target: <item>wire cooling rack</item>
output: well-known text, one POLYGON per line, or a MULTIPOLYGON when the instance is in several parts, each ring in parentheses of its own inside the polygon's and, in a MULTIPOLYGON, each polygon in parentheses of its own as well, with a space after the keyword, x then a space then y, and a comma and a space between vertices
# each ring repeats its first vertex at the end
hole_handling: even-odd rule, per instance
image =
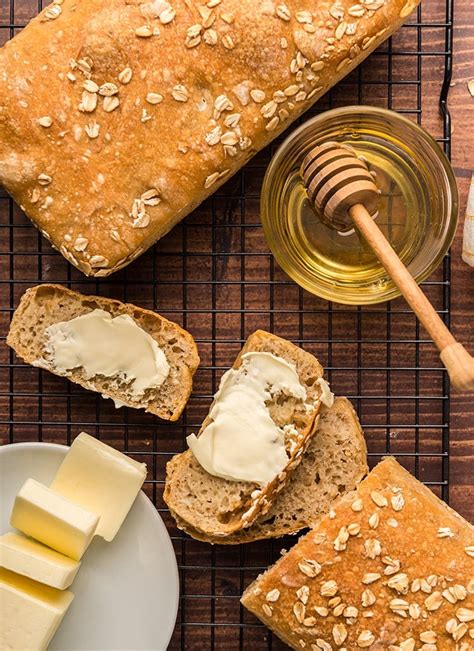
MULTIPOLYGON (((260 154, 204 204, 129 268, 101 281, 87 279, 49 246, 9 197, 0 188, 0 436, 3 443, 37 440, 68 443, 83 429, 148 464, 149 476, 145 489, 161 513, 172 537, 181 575, 181 609, 169 649, 204 650, 282 649, 286 648, 239 605, 239 597, 248 583, 278 557, 280 549, 294 544, 294 538, 230 548, 206 545, 192 540, 177 530, 161 498, 166 462, 185 447, 185 436, 197 428, 205 415, 223 370, 230 366, 246 337, 258 327, 288 338, 317 355, 327 370, 335 393, 349 396, 357 409, 367 436, 371 466, 388 451, 446 500, 448 496, 449 427, 449 392, 446 374, 440 367, 437 353, 402 300, 373 307, 356 308, 330 304, 299 289, 275 264, 265 243, 259 219, 259 192, 265 169, 278 142, 260 154), (6 347, 5 337, 13 310, 22 294, 30 285, 51 281, 64 283, 76 290, 119 298, 155 310, 187 327, 197 340, 202 361, 186 413, 177 424, 168 424, 134 410, 115 410, 111 404, 59 378, 20 363, 6 347)), ((390 41, 325 97, 312 113, 351 103, 365 103, 394 109, 425 125, 450 154, 450 119, 446 101, 451 77, 453 0, 429 0, 390 41)), ((35 0, 0 0, 0 44, 14 36, 42 6, 35 0)), ((449 257, 423 287, 449 325, 450 266, 449 257)))

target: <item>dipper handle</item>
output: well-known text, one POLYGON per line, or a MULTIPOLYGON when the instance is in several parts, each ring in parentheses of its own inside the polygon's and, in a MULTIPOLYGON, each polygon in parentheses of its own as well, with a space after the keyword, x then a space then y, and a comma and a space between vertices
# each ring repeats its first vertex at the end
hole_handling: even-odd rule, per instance
POLYGON ((474 359, 461 344, 457 342, 396 253, 367 210, 362 204, 356 204, 349 208, 349 215, 392 279, 440 351, 440 357, 448 372, 451 382, 456 389, 468 391, 474 390, 474 359))

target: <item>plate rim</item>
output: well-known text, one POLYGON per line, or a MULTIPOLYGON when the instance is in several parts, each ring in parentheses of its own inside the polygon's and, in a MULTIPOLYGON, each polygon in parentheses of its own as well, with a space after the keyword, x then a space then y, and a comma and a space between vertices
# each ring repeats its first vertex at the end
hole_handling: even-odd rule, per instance
MULTIPOLYGON (((148 496, 147 496, 141 488, 136 499, 141 499, 145 508, 156 518, 166 534, 165 539, 173 561, 172 565, 176 591, 173 607, 174 616, 170 624, 167 635, 166 648, 168 647, 175 629, 178 614, 180 599, 180 580, 177 560, 172 541, 167 528, 160 514, 148 496)), ((0 445, 0 456, 4 455, 6 450, 14 448, 29 449, 55 449, 60 452, 64 453, 72 447, 64 444, 52 443, 41 441, 29 441, 27 442, 13 442, 0 445)))

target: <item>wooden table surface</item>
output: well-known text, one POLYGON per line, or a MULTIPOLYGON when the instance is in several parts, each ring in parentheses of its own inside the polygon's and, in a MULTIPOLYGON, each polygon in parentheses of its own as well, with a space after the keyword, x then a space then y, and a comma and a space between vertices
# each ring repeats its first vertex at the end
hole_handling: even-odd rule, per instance
MULTIPOLYGON (((366 432, 372 464, 389 449, 424 480, 439 479, 445 398, 439 373, 404 372, 403 367, 434 367, 438 361, 434 347, 422 340, 420 360, 413 344, 404 344, 416 333, 414 320, 401 300, 393 301, 391 315, 382 304, 373 314, 334 307, 329 318, 327 302, 302 293, 282 273, 269 255, 259 222, 259 189, 270 156, 268 151, 261 154, 216 197, 207 202, 127 270, 99 283, 85 279, 38 237, 35 230, 0 190, 0 442, 42 440, 67 444, 82 428, 149 464, 150 474, 146 490, 160 511, 171 534, 182 573, 182 607, 170 649, 284 649, 275 639, 270 646, 267 631, 239 609, 239 594, 259 570, 275 560, 284 542, 251 544, 238 551, 206 545, 181 536, 165 508, 161 495, 166 461, 184 446, 184 437, 203 419, 222 369, 230 365, 244 337, 260 326, 297 341, 319 356, 323 364, 334 367, 332 382, 338 393, 350 396, 359 410, 366 432), (198 340, 202 362, 186 417, 176 424, 164 424, 134 410, 122 411, 65 381, 22 364, 9 353, 4 342, 11 313, 26 286, 45 281, 71 282, 74 289, 126 299, 156 310, 188 327, 198 340), (349 373, 336 368, 364 366, 364 370, 349 373), (414 461, 413 454, 421 440, 423 456, 414 461), (389 350, 383 341, 388 332, 394 340, 389 350), (150 282, 159 269, 160 284, 150 282)), ((474 271, 461 262, 461 232, 469 180, 474 164, 474 100, 467 91, 467 81, 474 76, 473 59, 474 38, 470 6, 473 0, 457 0, 455 15, 455 66, 449 104, 453 119, 452 158, 461 194, 461 220, 452 251, 451 320, 454 334, 474 353, 474 271)), ((450 504, 469 520, 474 521, 474 400, 468 395, 451 396, 450 504)), ((423 125, 440 136, 438 100, 442 78, 443 57, 425 57, 423 71, 423 125)), ((369 84, 387 77, 384 59, 375 55, 363 69, 368 82, 364 103, 386 106, 386 87, 369 84)), ((334 106, 358 101, 359 78, 355 72, 349 80, 333 92, 334 106)), ((416 55, 396 60, 392 74, 403 80, 417 75, 416 55)), ((415 87, 395 86, 393 109, 417 103, 415 87)), ((423 27, 427 43, 441 52, 444 46, 444 29, 423 27)), ((26 23, 36 9, 36 0, 17 0, 17 22, 26 23)), ((444 0, 424 0, 424 14, 432 13, 434 22, 444 19, 444 0)), ((8 23, 8 0, 0 0, 0 25, 8 23)), ((442 306, 442 289, 428 287, 438 308, 442 306)), ((0 32, 0 44, 9 36, 6 29, 0 32)), ((427 339, 422 330, 416 338, 427 339)), ((393 40, 399 46, 400 33, 393 40)))

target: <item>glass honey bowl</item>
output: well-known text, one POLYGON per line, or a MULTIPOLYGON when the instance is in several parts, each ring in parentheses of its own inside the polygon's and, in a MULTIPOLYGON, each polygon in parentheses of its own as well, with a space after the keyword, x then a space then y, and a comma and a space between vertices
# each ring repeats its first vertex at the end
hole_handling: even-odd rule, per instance
POLYGON ((350 145, 367 161, 370 170, 376 173, 376 182, 381 194, 377 223, 417 282, 422 282, 436 269, 448 251, 456 231, 458 208, 458 192, 452 168, 443 151, 433 138, 418 125, 393 111, 367 106, 349 106, 328 111, 309 120, 291 134, 278 149, 267 170, 262 189, 261 200, 262 223, 268 243, 277 262, 290 277, 309 292, 331 301, 354 305, 373 304, 397 298, 400 293, 361 235, 355 231, 343 234, 331 229, 309 204, 300 171, 302 161, 311 148, 326 141, 336 141, 350 145))

